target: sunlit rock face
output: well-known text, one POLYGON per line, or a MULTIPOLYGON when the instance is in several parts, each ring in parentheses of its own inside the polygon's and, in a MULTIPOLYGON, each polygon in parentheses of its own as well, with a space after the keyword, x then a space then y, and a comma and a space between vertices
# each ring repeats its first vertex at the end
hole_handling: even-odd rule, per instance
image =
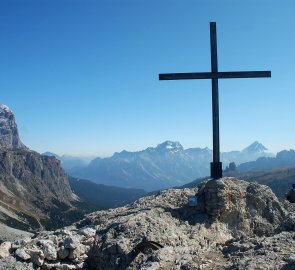
POLYGON ((19 149, 26 148, 24 144, 20 140, 17 126, 14 115, 7 105, 0 104, 0 146, 1 148, 12 149, 19 149))

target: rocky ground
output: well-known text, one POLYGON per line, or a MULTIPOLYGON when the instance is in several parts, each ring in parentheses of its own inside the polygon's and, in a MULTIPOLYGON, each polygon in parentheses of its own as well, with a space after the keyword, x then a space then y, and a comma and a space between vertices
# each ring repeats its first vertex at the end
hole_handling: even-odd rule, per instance
POLYGON ((8 241, 13 242, 19 240, 17 239, 29 238, 27 237, 32 237, 34 234, 24 231, 16 229, 9 227, 4 224, 0 223, 0 243, 6 241, 8 241))
POLYGON ((194 269, 295 269, 295 211, 294 206, 287 202, 280 202, 268 187, 254 183, 245 182, 234 178, 221 178, 223 179, 205 181, 196 189, 170 189, 153 196, 142 198, 132 204, 119 208, 92 213, 72 226, 51 232, 45 231, 39 233, 33 237, 13 242, 3 242, 0 247, 0 269, 111 269, 139 269, 143 270, 194 269), (196 194, 198 202, 197 206, 188 206, 188 198, 196 194))

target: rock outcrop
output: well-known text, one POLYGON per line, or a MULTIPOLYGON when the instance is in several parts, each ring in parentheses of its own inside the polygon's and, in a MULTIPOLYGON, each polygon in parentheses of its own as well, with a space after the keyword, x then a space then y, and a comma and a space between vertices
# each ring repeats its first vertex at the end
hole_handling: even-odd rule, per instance
POLYGON ((212 220, 221 222, 228 225, 232 233, 243 234, 250 236, 254 235, 259 236, 268 236, 272 235, 276 232, 281 231, 286 227, 292 226, 286 221, 289 221, 288 216, 288 212, 280 202, 269 187, 253 182, 247 182, 238 180, 234 180, 234 178, 224 178, 226 179, 212 180, 208 181, 202 184, 197 194, 198 202, 198 208, 212 218, 212 220))
POLYGON ((0 269, 16 269, 19 265, 18 258, 22 258, 22 269, 31 269, 38 266, 44 269, 130 269, 152 270, 169 269, 177 270, 184 269, 222 269, 226 270, 241 269, 294 269, 295 263, 295 207, 288 202, 280 202, 268 187, 231 178, 224 178, 217 180, 211 180, 203 182, 198 189, 172 189, 163 191, 156 195, 142 198, 132 204, 119 208, 96 212, 92 213, 70 227, 52 232, 41 232, 31 239, 11 244, 10 255, 0 261, 0 269), (196 196, 198 200, 197 206, 192 207, 188 205, 189 196, 196 196))
POLYGON ((11 149, 21 149, 26 148, 19 138, 19 135, 17 126, 14 115, 10 109, 6 105, 0 104, 0 148, 11 149))
POLYGON ((67 176, 61 167, 59 161, 53 157, 42 156, 36 152, 25 149, 20 149, 6 150, 0 149, 0 221, 12 227, 25 230, 42 228, 42 226, 55 227, 61 226, 67 220, 66 211, 70 214, 73 209, 72 202, 76 202, 78 198, 71 190, 67 176))
POLYGON ((78 204, 78 198, 71 190, 68 177, 62 169, 59 161, 53 157, 43 156, 36 152, 31 150, 24 146, 19 137, 17 126, 13 113, 7 106, 0 104, 0 222, 12 227, 24 230, 39 229, 45 227, 52 228, 56 228, 83 217, 83 215, 80 210, 75 209, 74 204, 78 204))

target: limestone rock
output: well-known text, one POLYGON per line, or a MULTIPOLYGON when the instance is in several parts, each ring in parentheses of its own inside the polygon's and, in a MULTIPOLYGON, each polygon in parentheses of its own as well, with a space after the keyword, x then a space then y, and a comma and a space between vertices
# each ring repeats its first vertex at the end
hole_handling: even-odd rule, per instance
POLYGON ((23 260, 29 260, 31 257, 28 250, 24 248, 20 248, 16 250, 15 253, 16 256, 23 260))
POLYGON ((295 262, 295 208, 288 202, 280 202, 266 186, 246 182, 233 178, 223 178, 218 180, 207 180, 200 184, 199 188, 189 189, 172 189, 162 191, 155 195, 139 199, 134 203, 123 207, 95 212, 69 227, 50 232, 44 231, 40 232, 32 239, 28 241, 20 241, 13 243, 18 249, 11 255, 0 260, 0 269, 47 269, 62 270, 66 269, 113 270, 153 269, 186 270, 201 269, 205 270, 264 269, 280 270, 285 269, 293 269, 295 262), (58 255, 54 261, 50 261, 50 256, 46 255, 46 246, 56 250, 58 255), (196 195, 198 200, 197 206, 191 207, 188 203, 189 197, 196 195), (15 261, 16 255, 23 252, 27 255, 26 261, 15 261))
POLYGON ((0 259, 3 258, 4 258, 10 255, 10 251, 12 244, 11 242, 3 242, 0 246, 0 259))
POLYGON ((20 140, 17 126, 14 115, 12 112, 6 105, 0 104, 0 148, 11 149, 18 149, 22 148, 26 149, 25 145, 20 140))
POLYGON ((96 230, 92 228, 84 228, 79 231, 80 233, 88 238, 90 237, 94 237, 96 233, 96 230))
POLYGON ((44 254, 44 257, 48 260, 52 261, 57 259, 57 251, 53 242, 54 241, 48 240, 40 240, 39 242, 42 246, 42 250, 44 254))
POLYGON ((281 231, 285 225, 288 214, 282 203, 281 204, 269 187, 255 183, 242 181, 232 178, 223 178, 216 180, 210 180, 202 184, 197 195, 199 207, 199 209, 214 219, 226 224, 236 233, 245 233, 249 235, 255 234, 258 236, 270 236, 276 231, 281 231))

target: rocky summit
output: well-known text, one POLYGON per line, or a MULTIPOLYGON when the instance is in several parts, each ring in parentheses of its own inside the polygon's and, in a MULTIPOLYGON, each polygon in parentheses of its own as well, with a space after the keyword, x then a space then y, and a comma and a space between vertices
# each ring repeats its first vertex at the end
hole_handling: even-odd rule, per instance
POLYGON ((19 135, 17 126, 14 115, 7 105, 0 104, 0 148, 13 149, 15 149, 26 148, 19 138, 19 135))
POLYGON ((156 195, 142 198, 131 204, 119 208, 95 212, 69 227, 53 231, 44 231, 37 234, 33 237, 13 242, 3 242, 0 247, 0 269, 111 269, 139 269, 143 270, 186 269, 295 269, 295 207, 287 201, 280 202, 267 186, 247 182, 233 178, 224 178, 217 180, 208 180, 201 183, 198 187, 189 189, 171 189, 162 191, 156 195), (192 198, 197 198, 197 205, 191 207, 187 202, 192 198))

